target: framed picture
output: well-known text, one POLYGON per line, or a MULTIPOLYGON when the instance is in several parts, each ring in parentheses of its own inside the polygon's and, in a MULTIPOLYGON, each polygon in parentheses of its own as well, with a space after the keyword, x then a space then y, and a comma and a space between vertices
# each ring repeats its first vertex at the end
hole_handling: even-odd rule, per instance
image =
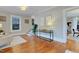
POLYGON ((25 23, 29 24, 29 19, 25 19, 25 23))
POLYGON ((11 19, 11 30, 14 31, 20 31, 21 29, 21 18, 18 16, 12 16, 11 19))
POLYGON ((0 16, 0 21, 6 21, 6 16, 0 16))

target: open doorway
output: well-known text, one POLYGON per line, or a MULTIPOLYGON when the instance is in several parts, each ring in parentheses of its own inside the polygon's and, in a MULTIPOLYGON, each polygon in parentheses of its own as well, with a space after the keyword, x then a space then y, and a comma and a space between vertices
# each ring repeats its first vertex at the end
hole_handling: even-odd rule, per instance
POLYGON ((71 21, 67 21, 67 35, 71 34, 72 32, 72 22, 71 21))
POLYGON ((79 7, 74 7, 76 8, 72 8, 65 11, 67 12, 64 14, 66 14, 67 28, 67 48, 71 51, 75 52, 79 52, 79 7))

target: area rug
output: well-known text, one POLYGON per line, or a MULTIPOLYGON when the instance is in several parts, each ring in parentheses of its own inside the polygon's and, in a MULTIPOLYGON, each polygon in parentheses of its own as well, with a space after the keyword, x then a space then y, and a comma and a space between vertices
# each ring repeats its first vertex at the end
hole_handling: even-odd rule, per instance
POLYGON ((2 49, 10 47, 14 47, 15 46, 26 42, 26 40, 20 36, 15 36, 10 38, 7 40, 11 40, 12 41, 8 44, 10 45, 6 45, 1 48, 0 49, 2 49))
POLYGON ((16 36, 14 37, 13 38, 13 39, 10 45, 11 47, 15 46, 19 44, 25 43, 27 41, 25 39, 20 36, 16 36))

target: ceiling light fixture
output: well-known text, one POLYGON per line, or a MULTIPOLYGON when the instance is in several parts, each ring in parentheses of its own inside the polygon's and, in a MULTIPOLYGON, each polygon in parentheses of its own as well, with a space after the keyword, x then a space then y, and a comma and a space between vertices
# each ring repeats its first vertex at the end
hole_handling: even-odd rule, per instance
POLYGON ((28 8, 25 6, 20 6, 20 8, 23 12, 24 11, 28 8))

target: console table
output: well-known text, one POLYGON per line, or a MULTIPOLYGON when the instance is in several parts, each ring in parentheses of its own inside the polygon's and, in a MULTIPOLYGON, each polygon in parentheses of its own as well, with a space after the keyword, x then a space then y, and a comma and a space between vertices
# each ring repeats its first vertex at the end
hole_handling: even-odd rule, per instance
POLYGON ((49 41, 53 41, 53 39, 54 35, 53 30, 39 30, 38 33, 39 31, 38 35, 37 33, 38 37, 41 37, 49 39, 49 41), (48 33, 49 37, 49 38, 41 36, 41 33, 47 33, 44 35, 47 35, 48 33))

